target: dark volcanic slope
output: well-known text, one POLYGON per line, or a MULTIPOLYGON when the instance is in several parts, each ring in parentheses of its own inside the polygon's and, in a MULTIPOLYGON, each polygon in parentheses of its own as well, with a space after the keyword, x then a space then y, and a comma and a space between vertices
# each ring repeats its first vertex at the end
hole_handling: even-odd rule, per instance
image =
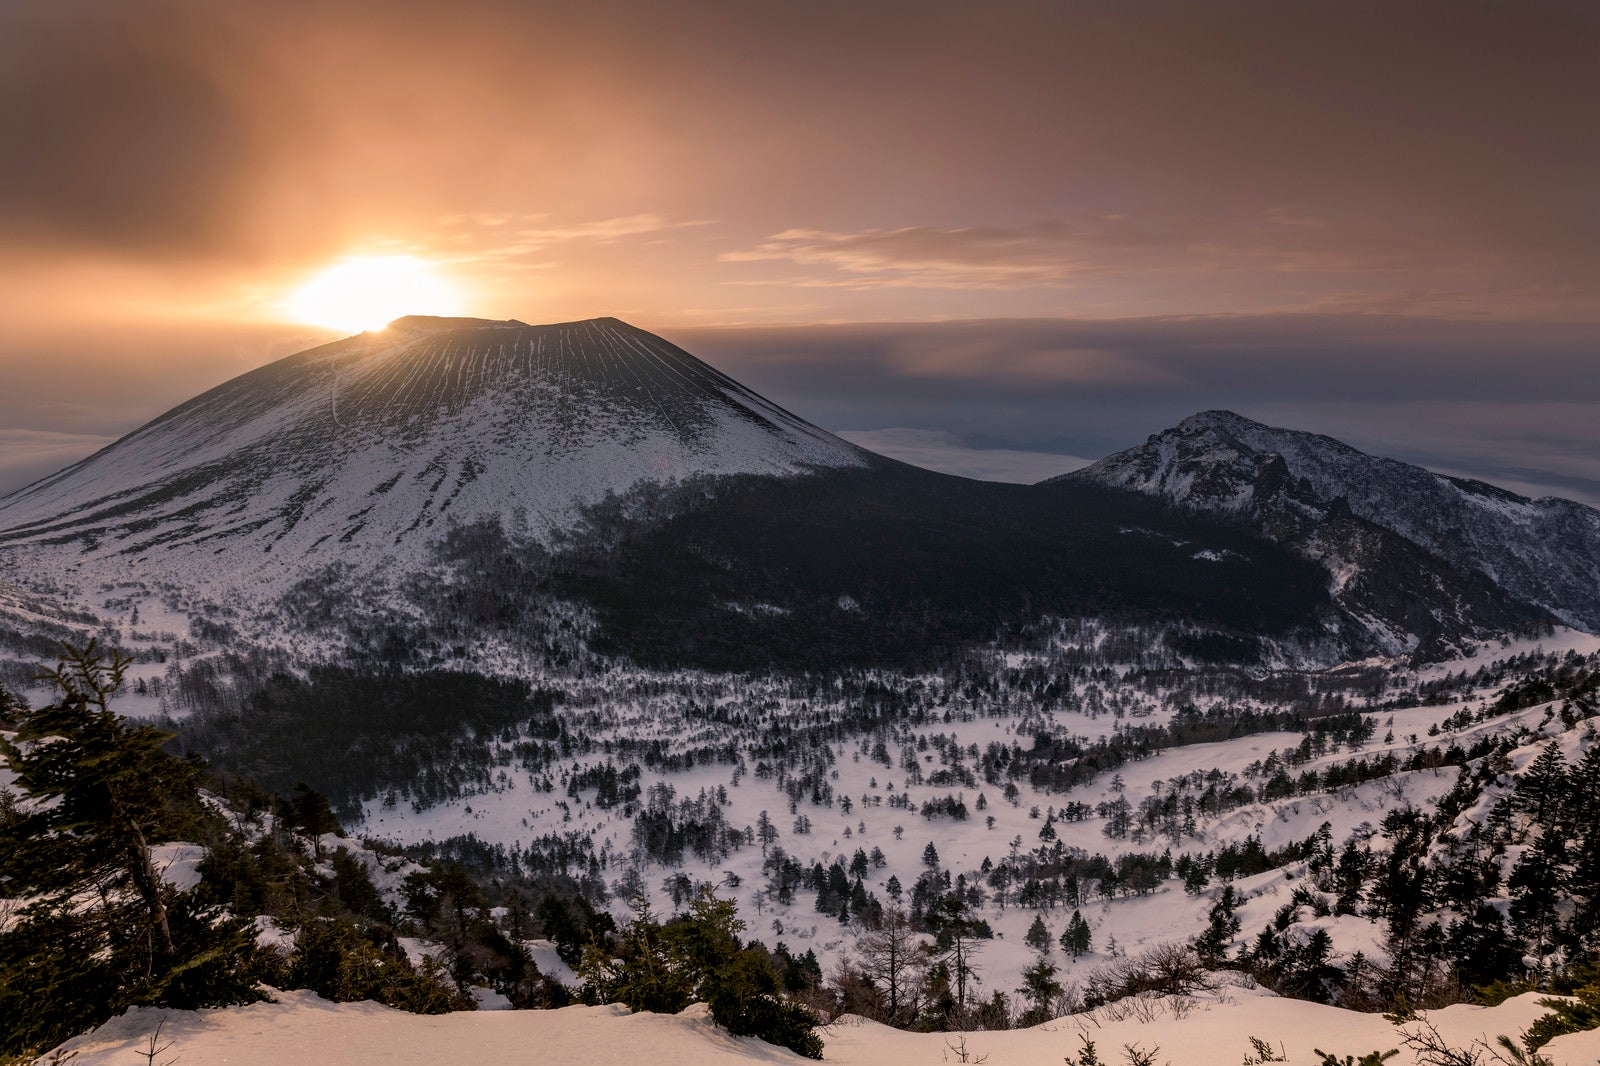
MULTIPOLYGON (((646 522, 597 518, 591 540, 542 563, 552 591, 593 606, 600 620, 602 646, 655 666, 695 665, 736 670, 778 666, 824 670, 842 665, 927 666, 966 642, 986 642, 1047 616, 1183 622, 1245 634, 1300 635, 1331 644, 1326 576, 1320 568, 1242 528, 1176 511, 1131 494, 1086 488, 1049 489, 971 481, 886 462, 787 482, 751 477, 730 479, 615 512, 662 516, 646 522)), ((465 559, 462 574, 482 574, 490 585, 476 601, 494 604, 493 589, 510 586, 496 539, 489 539, 493 556, 465 559)), ((1257 643, 1247 638, 1239 643, 1247 659, 1257 643)))

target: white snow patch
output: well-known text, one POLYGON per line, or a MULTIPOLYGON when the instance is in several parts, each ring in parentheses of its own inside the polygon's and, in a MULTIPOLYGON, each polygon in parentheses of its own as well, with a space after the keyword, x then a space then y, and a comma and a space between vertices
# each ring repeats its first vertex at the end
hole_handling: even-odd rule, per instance
MULTIPOLYGON (((620 1006, 572 1007, 546 1011, 465 1012, 435 1016, 409 1015, 370 1003, 334 1004, 303 991, 276 993, 277 1002, 198 1012, 139 1007, 62 1047, 78 1053, 74 1066, 116 1066, 131 1061, 158 1023, 181 1061, 249 1066, 314 1063, 324 1066, 435 1066, 439 1063, 559 1063, 563 1066, 608 1066, 645 1061, 653 1066, 802 1063, 807 1060, 755 1039, 734 1037, 715 1026, 699 1004, 678 1015, 632 1014, 620 1006)), ((1232 988, 1224 997, 1183 1002, 1155 1001, 1133 1016, 1114 1021, 1111 1010, 1063 1018, 1024 1030, 960 1034, 903 1032, 849 1015, 823 1030, 824 1061, 847 1066, 920 1066, 958 1061, 951 1049, 963 1043, 972 1062, 983 1056, 995 1066, 1055 1066, 1075 1056, 1084 1035, 1095 1042, 1103 1060, 1119 1061, 1124 1044, 1162 1048, 1157 1060, 1181 1066, 1238 1066, 1254 1035, 1284 1048, 1289 1066, 1315 1066, 1315 1047, 1341 1055, 1400 1047, 1399 1032, 1381 1016, 1275 997, 1257 990, 1232 988)), ((1461 1005, 1434 1012, 1428 1017, 1455 1047, 1503 1033, 1515 1036, 1546 1011, 1530 993, 1492 1008, 1461 1005)), ((1556 1039, 1545 1050, 1557 1066, 1591 1066, 1600 1040, 1591 1033, 1556 1039)), ((1416 1060, 1403 1049, 1392 1066, 1414 1066, 1416 1060)))

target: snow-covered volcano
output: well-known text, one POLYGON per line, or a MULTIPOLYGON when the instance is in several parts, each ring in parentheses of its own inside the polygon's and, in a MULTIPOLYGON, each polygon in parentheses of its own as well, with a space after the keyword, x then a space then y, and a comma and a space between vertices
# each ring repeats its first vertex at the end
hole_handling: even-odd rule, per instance
POLYGON ((663 339, 612 318, 539 326, 510 321, 408 317, 373 331, 297 354, 247 373, 180 405, 95 455, 0 500, 0 547, 38 546, 37 559, 63 558, 94 571, 137 560, 141 572, 193 575, 214 556, 219 570, 304 573, 311 566, 335 561, 357 565, 418 558, 449 522, 494 518, 540 538, 569 525, 582 508, 645 481, 673 482, 694 476, 736 474, 788 475, 867 464, 868 454, 785 411, 663 339))

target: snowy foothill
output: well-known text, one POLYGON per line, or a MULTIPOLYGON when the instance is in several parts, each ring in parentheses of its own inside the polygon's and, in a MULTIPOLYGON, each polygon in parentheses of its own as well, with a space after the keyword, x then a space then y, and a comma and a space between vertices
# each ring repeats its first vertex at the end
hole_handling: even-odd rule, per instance
MULTIPOLYGON (((678 1015, 632 1014, 620 1006, 570 1007, 555 1010, 411 1015, 370 1003, 333 1004, 308 992, 279 992, 272 1003, 202 1011, 138 1008, 63 1046, 75 1066, 120 1066, 135 1061, 160 1026, 157 1046, 171 1043, 162 1061, 235 1066, 278 1066, 289 1063, 329 1066, 436 1066, 441 1063, 601 1066, 636 1063, 664 1066, 807 1062, 790 1052, 751 1038, 732 1037, 714 1024, 699 1004, 678 1015)), ((1157 1066, 1238 1066, 1253 1050, 1249 1037, 1257 1037, 1283 1053, 1289 1066, 1317 1066, 1319 1051, 1358 1057, 1375 1050, 1401 1049, 1390 1066, 1412 1066, 1419 1059, 1403 1045, 1402 1032, 1381 1016, 1275 997, 1256 989, 1234 988, 1214 998, 1146 1000, 1063 1018, 1027 1029, 968 1033, 910 1033, 848 1015, 824 1029, 824 1061, 845 1066, 925 1066, 962 1062, 992 1066, 1058 1066, 1064 1060, 1075 1062, 1086 1037, 1107 1066, 1125 1062, 1127 1046, 1153 1053, 1157 1066)), ((1545 1012, 1531 993, 1491 1008, 1457 1005, 1426 1016, 1453 1048, 1493 1042, 1500 1033, 1515 1036, 1545 1012)), ((1600 1055, 1600 1031, 1560 1036, 1543 1049, 1553 1066, 1591 1066, 1600 1055)))

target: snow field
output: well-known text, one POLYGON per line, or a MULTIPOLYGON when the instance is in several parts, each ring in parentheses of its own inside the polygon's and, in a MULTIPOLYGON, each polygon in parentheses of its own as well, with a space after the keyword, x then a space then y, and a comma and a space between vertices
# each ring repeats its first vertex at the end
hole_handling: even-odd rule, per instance
MULTIPOLYGON (((160 1042, 172 1042, 167 1056, 183 1062, 237 1066, 280 1066, 285 1063, 325 1066, 434 1066, 444 1063, 478 1066, 614 1066, 625 1063, 671 1066, 802 1063, 809 1061, 751 1038, 732 1037, 712 1024, 702 1005, 676 1015, 632 1014, 618 1006, 417 1016, 368 1003, 334 1004, 306 992, 279 992, 274 1003, 201 1011, 137 1008, 62 1047, 77 1054, 74 1066, 124 1066, 138 1055, 160 1023, 160 1042)), ((1030 1029, 962 1034, 903 1032, 849 1015, 824 1030, 824 1061, 845 1066, 928 1066, 965 1061, 993 1066, 1059 1066, 1063 1059, 1073 1062, 1085 1036, 1094 1042, 1101 1062, 1124 1062, 1124 1045, 1159 1049, 1155 1061, 1176 1066, 1237 1066, 1251 1049, 1250 1035, 1283 1047, 1289 1066, 1317 1066, 1316 1048, 1343 1056, 1401 1047, 1398 1032, 1383 1017, 1275 997, 1257 990, 1234 989, 1217 998, 1179 1002, 1156 1000, 1116 1020, 1108 1010, 1063 1018, 1030 1029)), ((1428 1015, 1452 1047, 1520 1032, 1544 1012, 1532 994, 1489 1008, 1456 1005, 1428 1015)), ((1600 1031, 1558 1037, 1543 1050, 1556 1066, 1591 1066, 1600 1052, 1600 1031)), ((1412 1066, 1418 1060, 1403 1048, 1392 1066, 1412 1066)))
MULTIPOLYGON (((1017 741, 1027 748, 1038 725, 1096 738, 1128 723, 1165 723, 1173 712, 1161 693, 1139 695, 1118 718, 1108 710, 1010 713, 961 719, 970 707, 950 704, 951 722, 931 721, 900 732, 888 745, 892 767, 861 753, 861 736, 831 744, 833 805, 793 804, 773 780, 716 763, 673 774, 642 768, 641 789, 669 784, 680 799, 725 787, 729 802, 723 813, 732 828, 753 827, 764 810, 780 833, 775 844, 804 865, 848 863, 855 850, 881 849, 887 864, 868 873, 865 884, 887 905, 891 874, 907 894, 923 869, 923 850, 932 842, 944 869, 982 885, 982 862, 1038 847, 1046 813, 1072 802, 1094 805, 1114 795, 1108 773, 1062 793, 1043 792, 1020 780, 1015 804, 995 785, 908 786, 900 742, 943 734, 962 748, 1017 741), (961 796, 970 814, 966 821, 923 817, 919 810, 889 807, 888 799, 909 794, 914 808, 943 795, 961 796), (793 824, 802 815, 812 823, 810 833, 797 834, 793 824)), ((679 874, 737 901, 747 936, 816 952, 826 974, 851 957, 860 929, 814 910, 812 892, 802 886, 788 906, 769 897, 760 844, 736 850, 720 863, 702 862, 689 855, 679 868, 635 860, 630 817, 592 805, 592 791, 571 800, 558 781, 555 793, 537 791, 528 776, 512 767, 501 789, 416 811, 403 801, 393 809, 369 803, 362 831, 403 844, 472 833, 484 840, 521 848, 543 833, 578 833, 607 861, 606 880, 615 886, 635 866, 658 915, 676 910, 667 882, 679 874)), ((1380 824, 1392 809, 1430 807, 1454 788, 1459 771, 1450 766, 1401 773, 1337 790, 1246 805, 1198 822, 1198 836, 1108 839, 1102 817, 1053 823, 1062 844, 1113 858, 1131 852, 1197 853, 1256 837, 1267 851, 1303 841, 1327 824, 1336 849, 1354 834, 1382 850, 1380 824)), ((988 903, 980 911, 997 935, 977 943, 978 997, 997 991, 1012 995, 1037 955, 1022 940, 1037 913, 1045 920, 1062 981, 1079 979, 1111 957, 1198 935, 1218 890, 1214 884, 1197 896, 1186 894, 1177 880, 1168 880, 1148 896, 1089 897, 1078 908, 1091 925, 1094 951, 1075 961, 1053 946, 1074 908, 1063 906, 1043 911, 988 903)), ((1421 748, 1449 746, 1521 726, 1538 730, 1553 708, 1543 704, 1454 730, 1441 724, 1465 707, 1478 707, 1499 690, 1461 691, 1445 704, 1373 711, 1374 738, 1354 749, 1340 745, 1294 769, 1290 775, 1390 753, 1402 760, 1421 748)), ((1217 770, 1259 785, 1246 771, 1274 754, 1294 750, 1304 734, 1268 731, 1225 742, 1173 747, 1119 768, 1126 796, 1134 805, 1164 782, 1217 770)), ((1235 881, 1240 896, 1241 942, 1253 937, 1303 883, 1304 863, 1235 881)), ((648 703, 605 705, 618 736, 659 739, 686 747, 715 736, 703 723, 671 721, 648 703)), ((1302 936, 1319 927, 1330 931, 1340 957, 1359 951, 1378 961, 1384 958, 1380 923, 1354 916, 1315 918, 1305 911, 1298 923, 1302 936)), ((1438 677, 1534 650, 1553 650, 1551 641, 1506 645, 1436 669, 1438 677)), ((1588 732, 1551 722, 1544 732, 1559 736, 1570 760, 1579 752, 1588 732)), ((1554 648, 1584 652, 1600 649, 1598 638, 1559 634, 1554 648)), ((916 755, 924 776, 947 767, 936 744, 916 755)), ((1518 769, 1536 757, 1547 736, 1513 753, 1518 769)), ((775 722, 796 709, 781 699, 767 711, 775 722)), ((1078 692, 1080 707, 1099 698, 1086 685, 1078 692)), ((589 754, 574 761, 591 765, 606 759, 589 754)), ((624 899, 613 899, 612 910, 622 918, 624 899)))

